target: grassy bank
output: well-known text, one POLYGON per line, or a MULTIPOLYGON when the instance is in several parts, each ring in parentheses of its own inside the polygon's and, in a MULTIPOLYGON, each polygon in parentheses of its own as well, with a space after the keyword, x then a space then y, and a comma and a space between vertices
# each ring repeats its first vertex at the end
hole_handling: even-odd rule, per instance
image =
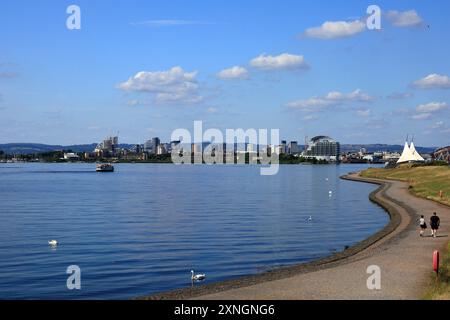
POLYGON ((436 276, 433 274, 430 279, 430 283, 429 288, 424 298, 428 300, 450 300, 450 243, 448 243, 446 252, 441 256, 441 265, 439 277, 439 281, 436 281, 436 276))
POLYGON ((389 169, 379 168, 372 168, 364 171, 361 175, 368 178, 375 178, 397 180, 408 182, 411 193, 417 196, 442 203, 450 206, 450 166, 423 166, 403 165, 396 168, 389 169), (440 191, 442 191, 442 197, 440 197, 440 191))
MULTIPOLYGON (((379 168, 373 168, 363 171, 361 175, 368 178, 376 178, 394 180, 398 180, 408 182, 410 192, 416 196, 439 202, 450 206, 450 166, 425 166, 403 165, 396 168, 389 169, 379 168), (442 197, 439 195, 442 190, 442 197)), ((450 300, 450 242, 443 252, 441 258, 441 269, 439 279, 437 282, 434 273, 430 279, 430 284, 424 299, 439 300, 450 300)))

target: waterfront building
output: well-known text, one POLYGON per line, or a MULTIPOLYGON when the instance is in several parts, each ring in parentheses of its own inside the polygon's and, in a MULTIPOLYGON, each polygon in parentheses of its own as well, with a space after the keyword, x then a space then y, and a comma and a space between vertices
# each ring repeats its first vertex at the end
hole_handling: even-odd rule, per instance
POLYGON ((287 142, 286 140, 282 140, 281 142, 280 149, 280 154, 286 154, 287 152, 287 142))
POLYGON ((156 149, 156 154, 158 155, 162 155, 167 154, 167 150, 166 149, 165 144, 159 144, 156 149))
POLYGON ((306 158, 315 158, 318 160, 324 160, 332 162, 336 162, 340 161, 340 143, 327 136, 316 136, 309 141, 307 145, 306 150, 301 154, 306 158))
POLYGON ((111 136, 102 141, 100 144, 98 144, 94 151, 95 152, 97 156, 103 157, 116 156, 119 145, 119 140, 117 136, 113 137, 114 136, 111 136))
POLYGON ((151 154, 157 154, 157 148, 160 144, 160 139, 157 137, 156 137, 149 140, 144 143, 144 151, 151 154))
POLYGON ((433 153, 433 158, 438 161, 445 161, 449 163, 450 165, 450 146, 446 146, 448 147, 441 148, 437 150, 433 153))
POLYGON ((249 153, 257 153, 258 151, 258 147, 253 144, 248 143, 246 146, 246 152, 249 153))
POLYGON ((137 144, 131 149, 131 153, 132 152, 136 154, 140 154, 142 153, 144 148, 143 149, 143 145, 139 144, 137 144))
POLYGON ((300 150, 298 146, 298 142, 296 141, 291 141, 288 146, 288 148, 287 153, 291 155, 296 155, 300 153, 300 150))
POLYGON ((80 157, 75 153, 64 153, 64 160, 74 161, 79 160, 80 157))

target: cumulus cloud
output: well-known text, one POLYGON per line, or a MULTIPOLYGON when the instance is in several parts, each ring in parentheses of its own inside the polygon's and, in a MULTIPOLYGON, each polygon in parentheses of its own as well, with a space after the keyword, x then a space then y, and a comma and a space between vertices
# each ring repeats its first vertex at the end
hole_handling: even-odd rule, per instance
POLYGON ((436 74, 431 74, 421 79, 414 82, 413 83, 412 85, 417 88, 424 89, 450 89, 450 77, 442 75, 436 74))
POLYGON ((362 117, 369 117, 371 114, 371 110, 369 109, 360 109, 356 111, 357 116, 362 117))
POLYGON ((397 92, 393 92, 387 96, 387 98, 395 100, 400 100, 409 98, 413 97, 413 94, 411 93, 405 93, 397 92))
POLYGON ((365 31, 366 27, 365 23, 359 20, 349 21, 351 22, 341 21, 328 21, 317 27, 310 28, 305 31, 303 35, 310 38, 314 38, 326 40, 349 37, 356 35, 365 31))
POLYGON ((250 61, 250 65, 255 68, 270 70, 283 69, 301 69, 308 68, 308 65, 302 55, 297 55, 285 53, 275 56, 262 54, 255 58, 250 61))
POLYGON ((197 79, 197 72, 186 72, 180 67, 174 67, 166 71, 153 71, 155 72, 143 71, 139 72, 134 76, 130 78, 125 82, 121 83, 117 86, 121 90, 133 92, 142 92, 154 94, 156 103, 195 103, 199 102, 203 99, 199 94, 199 87, 197 79))
POLYGON ((305 100, 299 100, 291 102, 287 104, 288 108, 297 109, 309 112, 319 110, 326 107, 338 105, 348 102, 370 102, 376 99, 375 98, 363 92, 359 89, 347 94, 336 91, 331 92, 324 96, 320 97, 313 97, 309 99, 305 100))
POLYGON ((430 118, 431 118, 432 114, 430 113, 418 113, 420 114, 416 114, 412 116, 412 119, 417 120, 426 120, 430 118))
POLYGON ((411 10, 402 12, 391 10, 392 11, 388 11, 386 15, 388 19, 394 26, 399 27, 405 28, 406 27, 415 27, 419 26, 423 24, 423 20, 415 10, 411 10))
POLYGON ((211 114, 216 114, 220 111, 218 109, 213 107, 209 107, 206 111, 206 113, 211 114))
POLYGON ((441 111, 447 109, 448 106, 447 103, 441 102, 430 102, 432 103, 424 104, 417 106, 416 111, 419 113, 431 113, 441 111))
POLYGON ((234 67, 220 71, 217 75, 218 78, 224 80, 246 79, 248 78, 248 72, 246 68, 238 66, 234 66, 234 67))
POLYGON ((136 99, 132 99, 132 100, 127 101, 127 105, 130 106, 136 106, 140 104, 140 101, 136 99))
POLYGON ((431 128, 434 129, 439 129, 443 127, 444 127, 445 124, 444 121, 438 121, 432 125, 431 128))
POLYGON ((422 104, 416 107, 415 112, 416 113, 411 116, 413 120, 427 120, 433 117, 435 114, 448 108, 448 107, 447 103, 441 102, 431 102, 426 104, 422 104))
POLYGON ((316 115, 307 115, 303 117, 302 120, 305 121, 314 121, 319 119, 320 118, 316 115))

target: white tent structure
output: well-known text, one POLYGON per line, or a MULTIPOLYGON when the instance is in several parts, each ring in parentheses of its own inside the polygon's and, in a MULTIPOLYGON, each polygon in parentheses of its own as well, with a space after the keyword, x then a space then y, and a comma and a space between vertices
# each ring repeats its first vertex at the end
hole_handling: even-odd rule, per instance
POLYGON ((413 158, 414 156, 414 161, 422 162, 425 161, 423 157, 419 154, 415 148, 413 140, 410 145, 410 150, 412 154, 413 158))
POLYGON ((404 149, 402 154, 400 158, 397 162, 397 164, 405 163, 410 162, 423 162, 425 161, 422 156, 418 153, 412 141, 410 145, 408 143, 408 137, 405 143, 404 149))

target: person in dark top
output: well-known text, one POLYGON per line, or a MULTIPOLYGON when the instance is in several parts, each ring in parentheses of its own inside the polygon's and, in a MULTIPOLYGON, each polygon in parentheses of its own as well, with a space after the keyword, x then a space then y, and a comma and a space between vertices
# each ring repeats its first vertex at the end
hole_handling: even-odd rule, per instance
POLYGON ((432 217, 430 218, 431 236, 436 238, 437 230, 439 229, 440 223, 440 218, 438 217, 436 212, 434 212, 432 217))

